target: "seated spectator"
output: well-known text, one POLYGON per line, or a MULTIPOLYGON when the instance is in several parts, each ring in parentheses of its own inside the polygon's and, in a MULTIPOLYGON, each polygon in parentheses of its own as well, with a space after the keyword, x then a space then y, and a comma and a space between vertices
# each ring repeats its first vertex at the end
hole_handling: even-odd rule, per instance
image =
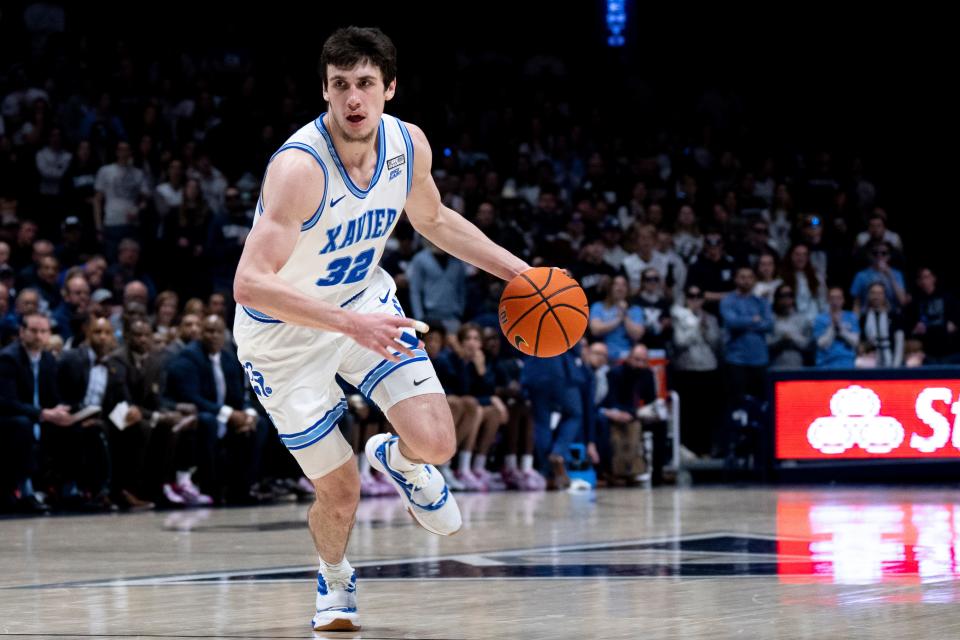
POLYGON ((633 231, 635 251, 624 257, 622 267, 623 274, 627 276, 631 296, 640 290, 642 273, 649 268, 655 269, 665 280, 669 271, 669 262, 665 255, 656 250, 656 228, 651 225, 641 225, 633 231))
POLYGON ((704 292, 705 298, 705 310, 716 315, 719 311, 719 303, 734 287, 734 280, 736 264, 734 259, 725 252, 723 237, 719 232, 712 231, 704 236, 704 247, 701 253, 694 257, 690 264, 687 280, 687 285, 694 285, 704 292))
POLYGON ((903 276, 900 271, 890 266, 891 249, 889 244, 883 241, 870 245, 870 254, 872 258, 871 266, 857 273, 851 286, 850 292, 853 298, 853 308, 855 313, 859 313, 862 307, 866 305, 868 290, 873 283, 879 283, 883 284, 890 307, 894 309, 899 309, 909 303, 909 296, 906 290, 903 276))
POLYGON ((139 473, 139 488, 142 495, 154 500, 164 500, 171 505, 191 504, 208 505, 213 501, 207 496, 176 490, 181 485, 175 481, 175 473, 189 475, 190 464, 184 459, 190 452, 178 451, 181 433, 196 426, 196 406, 184 403, 177 404, 164 395, 166 381, 163 375, 163 355, 152 352, 152 335, 150 325, 142 319, 134 319, 124 328, 124 345, 110 354, 107 362, 123 375, 130 405, 139 412, 142 421, 135 427, 149 427, 149 442, 140 459, 122 459, 120 465, 131 465, 134 473, 139 473))
POLYGON ((179 312, 179 297, 177 293, 173 291, 167 290, 159 293, 155 301, 155 306, 156 312, 153 321, 153 330, 157 333, 163 335, 176 332, 176 326, 175 322, 179 312))
POLYGON ((657 232, 657 250, 667 257, 668 271, 664 281, 665 295, 672 300, 681 300, 686 281, 688 269, 685 261, 675 249, 672 232, 660 228, 657 232))
POLYGON ((722 403, 719 357, 722 347, 722 335, 717 318, 704 310, 704 293, 698 286, 690 285, 685 290, 685 306, 674 306, 671 311, 673 333, 672 386, 680 396, 681 440, 683 445, 698 456, 711 454, 719 428, 722 403))
POLYGON ((609 422, 612 457, 611 481, 615 484, 633 484, 642 480, 648 471, 654 483, 660 484, 662 477, 662 467, 666 460, 665 424, 660 416, 655 415, 647 422, 654 435, 653 469, 647 469, 642 433, 645 419, 649 412, 644 410, 654 408, 657 400, 655 377, 649 367, 647 347, 643 345, 634 345, 624 363, 611 369, 608 374, 609 392, 600 411, 609 422))
POLYGON ((761 254, 758 258, 755 270, 757 281, 753 291, 753 294, 765 300, 772 305, 774 302, 774 294, 783 282, 782 278, 778 277, 777 259, 774 252, 770 251, 761 254))
MULTIPOLYGON (((125 296, 125 287, 130 283, 136 281, 142 283, 146 290, 146 299, 141 302, 145 304, 155 296, 156 290, 153 280, 140 263, 141 255, 140 243, 131 238, 124 238, 118 241, 116 263, 110 266, 105 272, 103 286, 111 290, 114 296, 118 299, 125 296)), ((175 265, 175 261, 171 260, 171 265, 175 265)), ((96 284, 91 283, 92 287, 96 288, 96 284)))
MULTIPOLYGON (((15 301, 14 310, 6 315, 4 322, 4 333, 13 334, 19 331, 19 327, 22 327, 22 319, 30 314, 40 313, 40 306, 41 297, 39 293, 36 289, 28 288, 20 291, 17 296, 15 301)), ((48 314, 41 314, 46 317, 48 314)))
POLYGON ((626 278, 622 274, 613 278, 607 295, 603 301, 594 303, 590 308, 590 332, 595 338, 600 339, 607 345, 611 358, 618 362, 627 356, 632 345, 643 337, 645 329, 643 312, 639 306, 631 305, 627 302, 628 286, 626 278))
MULTIPOLYGON (((483 417, 482 409, 477 399, 467 394, 467 388, 461 360, 455 358, 447 339, 447 335, 442 323, 430 321, 431 331, 424 336, 425 349, 432 362, 446 394, 447 401, 454 421, 458 453, 468 452, 463 468, 469 470, 473 451, 483 417)), ((469 471, 464 482, 451 470, 449 462, 438 467, 452 490, 481 490, 482 486, 469 471)))
POLYGON ((677 214, 677 220, 674 228, 673 243, 677 252, 685 261, 690 262, 702 251, 704 239, 699 230, 694 209, 689 204, 683 204, 677 214))
POLYGON ((92 434, 103 434, 107 437, 109 460, 99 472, 103 477, 103 483, 95 497, 106 510, 112 509, 111 503, 125 509, 152 509, 153 504, 140 498, 144 458, 150 433, 150 425, 144 422, 140 408, 130 404, 130 395, 126 383, 125 370, 111 365, 107 358, 116 346, 111 325, 108 320, 91 316, 84 328, 85 341, 79 346, 64 353, 59 363, 58 382, 64 402, 70 405, 73 412, 94 406, 102 407, 99 417, 91 418, 85 429, 92 434), (115 424, 111 416, 115 408, 122 403, 128 406, 120 419, 123 424, 115 424))
POLYGON ((168 359, 177 355, 187 346, 193 342, 200 339, 201 333, 201 315, 190 313, 185 313, 181 317, 180 322, 176 330, 176 337, 168 345, 165 351, 168 359))
POLYGON ((609 287, 611 280, 618 273, 609 263, 604 260, 603 243, 599 240, 594 240, 585 244, 579 253, 579 260, 571 267, 571 272, 587 296, 588 302, 592 304, 604 298, 609 287))
POLYGON ((61 402, 56 381, 57 363, 52 355, 43 351, 43 347, 50 335, 50 321, 44 316, 33 312, 22 316, 19 340, 0 350, 0 513, 12 511, 27 514, 42 514, 50 509, 43 499, 35 493, 34 483, 40 479, 42 457, 53 457, 58 462, 68 462, 69 468, 56 469, 65 483, 76 487, 75 479, 70 472, 78 470, 80 450, 72 447, 78 432, 72 428, 69 407, 61 402), (72 450, 73 455, 64 459, 63 454, 72 450))
POLYGON ((472 458, 472 474, 482 482, 488 490, 504 489, 505 486, 499 475, 491 474, 487 468, 487 459, 500 428, 507 423, 509 416, 506 405, 501 398, 495 395, 496 385, 496 373, 487 361, 486 355, 482 347, 481 328, 468 322, 460 327, 457 337, 467 379, 467 389, 469 394, 476 398, 482 409, 482 420, 472 458))
POLYGON ((766 336, 773 328, 773 320, 769 303, 751 293, 755 284, 754 272, 748 267, 739 267, 736 276, 736 290, 719 302, 725 335, 725 354, 732 402, 737 403, 746 395, 762 399, 765 395, 765 374, 769 359, 766 336))
POLYGON ((774 252, 776 245, 770 240, 770 232, 768 223, 763 218, 758 216, 748 223, 745 241, 738 244, 731 252, 738 264, 747 265, 755 269, 761 256, 767 253, 774 252))
POLYGON ((59 262, 55 256, 45 256, 40 260, 33 285, 41 295, 43 299, 41 306, 50 313, 61 304, 62 300, 61 292, 59 284, 59 262))
POLYGON ((669 342, 672 330, 671 326, 670 305, 664 293, 664 284, 662 276, 655 269, 649 268, 643 272, 640 290, 635 299, 635 303, 642 310, 644 329, 642 340, 650 349, 664 349, 669 342))
POLYGON ((504 454, 501 475, 507 488, 533 491, 546 489, 546 481, 534 468, 534 432, 533 417, 528 400, 524 396, 520 379, 523 365, 519 353, 513 350, 503 353, 504 338, 498 328, 486 327, 482 331, 483 348, 489 368, 493 371, 494 394, 506 407, 508 418, 502 429, 504 454))
POLYGON ((623 261, 628 255, 622 245, 623 228, 619 220, 611 216, 607 216, 602 222, 600 228, 600 239, 603 249, 603 261, 612 267, 616 273, 622 268, 623 261))
POLYGON ((771 360, 770 367, 775 368, 795 368, 804 366, 812 341, 812 324, 806 316, 798 312, 795 305, 793 290, 789 285, 782 285, 776 290, 773 308, 774 316, 773 331, 766 337, 771 360))
POLYGON ((413 317, 418 318, 429 317, 439 319, 444 325, 448 332, 455 332, 459 327, 466 303, 466 267, 460 260, 443 252, 440 248, 424 240, 426 247, 415 255, 409 266, 407 275, 409 279, 410 295, 413 317))
POLYGON ((26 266, 21 268, 17 276, 16 284, 19 289, 23 289, 29 287, 37 287, 39 281, 38 278, 41 262, 46 258, 51 257, 55 257, 55 247, 51 241, 44 239, 34 241, 32 247, 31 262, 26 266))
POLYGON ((781 268, 781 274, 784 284, 790 286, 795 296, 795 305, 797 312, 807 317, 811 323, 821 312, 825 311, 827 306, 826 295, 826 285, 819 277, 810 260, 810 251, 808 246, 804 244, 796 244, 790 248, 781 268))
POLYGON ((926 364, 950 364, 960 362, 960 305, 953 295, 938 288, 937 275, 929 268, 925 267, 918 270, 917 283, 917 292, 905 312, 905 328, 909 330, 911 337, 921 341, 926 364))
POLYGON ((63 288, 63 301, 60 306, 55 309, 52 316, 55 321, 57 333, 66 341, 70 341, 74 334, 80 332, 85 321, 90 301, 91 291, 86 278, 81 272, 74 275, 65 281, 63 288))
POLYGON ((272 426, 250 405, 245 383, 246 377, 243 369, 232 352, 225 348, 225 327, 221 317, 211 315, 203 319, 200 340, 189 344, 169 363, 167 383, 168 393, 173 401, 194 404, 198 409, 197 439, 198 443, 198 485, 204 494, 212 496, 216 502, 222 494, 228 504, 259 504, 264 499, 252 489, 259 478, 261 455, 265 441, 272 426))
POLYGON ((904 332, 900 316, 897 312, 891 310, 886 295, 885 286, 881 283, 875 283, 869 287, 867 306, 860 318, 860 330, 861 340, 869 345, 876 353, 877 367, 898 367, 903 364, 904 332))
POLYGON ((877 207, 867 218, 867 229, 859 233, 856 238, 856 250, 864 250, 879 242, 887 243, 892 250, 902 254, 903 246, 902 241, 899 235, 887 227, 887 215, 884 209, 877 207))
POLYGON ((855 313, 844 310, 845 299, 843 289, 833 286, 828 293, 829 311, 819 314, 815 320, 813 327, 813 336, 816 341, 816 367, 823 369, 845 369, 854 367, 857 349, 860 339, 859 324, 855 313))
POLYGON ((61 266, 69 269, 83 264, 89 254, 89 245, 84 242, 82 225, 78 216, 67 216, 62 223, 62 241, 56 246, 55 255, 61 266))

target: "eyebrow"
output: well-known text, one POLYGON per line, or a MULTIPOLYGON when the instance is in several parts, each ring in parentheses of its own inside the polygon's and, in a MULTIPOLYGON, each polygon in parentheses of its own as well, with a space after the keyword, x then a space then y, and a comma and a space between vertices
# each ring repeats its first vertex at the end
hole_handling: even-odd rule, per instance
MULTIPOLYGON (((346 76, 338 74, 330 77, 330 81, 337 80, 349 80, 346 76)), ((359 80, 371 80, 376 81, 377 77, 370 75, 364 75, 357 78, 359 80)))

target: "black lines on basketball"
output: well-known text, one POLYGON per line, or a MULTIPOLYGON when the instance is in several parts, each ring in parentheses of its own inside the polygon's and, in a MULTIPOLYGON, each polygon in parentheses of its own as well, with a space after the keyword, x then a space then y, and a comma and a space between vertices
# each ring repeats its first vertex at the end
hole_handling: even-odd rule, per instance
POLYGON ((553 308, 549 303, 547 304, 549 312, 554 318, 563 335, 566 345, 567 349, 569 349, 571 345, 570 342, 569 337, 563 324, 560 320, 553 308))
MULTIPOLYGON (((541 294, 542 300, 536 304, 532 306, 517 318, 510 327, 506 330, 506 334, 510 334, 517 325, 522 320, 541 305, 548 302, 549 299, 565 291, 579 287, 577 284, 572 284, 561 288, 545 297, 541 294)), ((532 282, 530 286, 535 286, 532 282)))
POLYGON ((581 309, 572 305, 565 303, 555 305, 551 305, 551 309, 555 309, 566 308, 570 309, 584 317, 585 319, 589 320, 589 315, 581 309))

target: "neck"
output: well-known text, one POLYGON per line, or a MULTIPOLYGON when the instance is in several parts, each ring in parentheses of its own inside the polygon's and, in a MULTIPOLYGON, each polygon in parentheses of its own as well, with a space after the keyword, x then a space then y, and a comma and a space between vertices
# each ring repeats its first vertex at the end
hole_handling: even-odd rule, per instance
POLYGON ((331 136, 335 148, 339 157, 345 168, 362 168, 371 164, 376 157, 378 142, 379 129, 375 130, 368 140, 355 142, 347 139, 328 113, 324 118, 324 123, 331 136))

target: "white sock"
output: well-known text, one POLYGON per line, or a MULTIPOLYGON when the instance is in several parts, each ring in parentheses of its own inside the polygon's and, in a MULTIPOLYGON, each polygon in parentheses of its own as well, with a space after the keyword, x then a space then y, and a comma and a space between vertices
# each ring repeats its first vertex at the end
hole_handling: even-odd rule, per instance
POLYGON ((485 470, 486 466, 486 454, 475 454, 473 461, 473 469, 476 471, 481 471, 485 470))
POLYGON ((532 471, 533 467, 533 454, 523 454, 521 460, 522 470, 523 472, 532 471))
POLYGON ((357 455, 359 466, 359 471, 361 475, 366 476, 370 476, 370 465, 368 460, 365 454, 361 453, 357 455))
POLYGON ((185 484, 190 481, 191 477, 191 473, 188 469, 187 471, 176 471, 176 484, 181 485, 185 484))
POLYGON ((406 472, 414 470, 417 466, 417 463, 412 462, 401 453, 398 442, 388 447, 388 455, 389 465, 399 472, 406 472))
POLYGON ((348 560, 344 556, 339 563, 334 564, 328 563, 320 556, 320 572, 326 577, 348 577, 352 574, 353 570, 348 560))
POLYGON ((459 469, 461 473, 470 471, 471 465, 472 451, 461 451, 459 454, 459 469))
POLYGON ((506 454, 504 457, 504 468, 507 470, 517 470, 517 454, 506 454))

